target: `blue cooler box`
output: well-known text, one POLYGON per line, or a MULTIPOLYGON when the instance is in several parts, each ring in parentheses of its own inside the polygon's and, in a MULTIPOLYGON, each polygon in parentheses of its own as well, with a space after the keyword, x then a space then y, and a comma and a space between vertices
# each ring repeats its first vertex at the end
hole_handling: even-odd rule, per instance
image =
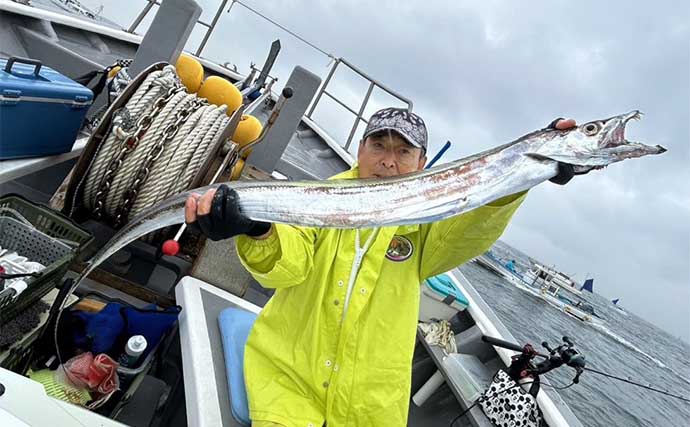
POLYGON ((426 279, 422 284, 419 320, 423 322, 428 322, 436 320, 450 320, 457 312, 465 310, 469 305, 469 301, 446 273, 426 279))
POLYGON ((52 155, 71 151, 74 142, 86 113, 93 100, 93 94, 91 90, 34 60, 13 57, 8 60, 0 59, 0 160, 25 157, 52 155))

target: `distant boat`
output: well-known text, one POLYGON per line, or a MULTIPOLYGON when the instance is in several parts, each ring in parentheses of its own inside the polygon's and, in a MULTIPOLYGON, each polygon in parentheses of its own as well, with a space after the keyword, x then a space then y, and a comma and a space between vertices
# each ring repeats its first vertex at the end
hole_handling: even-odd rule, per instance
POLYGON ((553 268, 547 267, 538 263, 534 263, 531 269, 526 274, 527 281, 537 283, 541 285, 553 285, 554 289, 551 293, 556 294, 558 288, 578 296, 582 293, 574 280, 565 274, 553 268))
MULTIPOLYGON (((474 259, 477 264, 505 279, 519 288, 538 297, 564 312, 582 321, 589 322, 594 322, 593 317, 598 317, 593 306, 580 298, 581 291, 573 280, 566 275, 553 269, 534 263, 531 269, 524 275, 515 270, 515 261, 504 262, 490 250, 474 259)), ((588 288, 591 288, 594 279, 589 279, 591 282, 588 288)))
POLYGON ((618 298, 612 300, 612 303, 615 308, 622 313, 627 315, 627 313, 623 308, 618 305, 618 303, 620 299, 618 298))
MULTIPOLYGON (((580 289, 582 291, 587 291, 591 293, 593 293, 593 279, 587 279, 580 289)), ((616 302, 613 303, 616 304, 616 302)))
POLYGON ((506 277, 510 274, 510 270, 507 270, 506 266, 503 265, 503 261, 498 258, 490 249, 484 254, 477 257, 473 260, 479 265, 500 277, 508 278, 506 277))

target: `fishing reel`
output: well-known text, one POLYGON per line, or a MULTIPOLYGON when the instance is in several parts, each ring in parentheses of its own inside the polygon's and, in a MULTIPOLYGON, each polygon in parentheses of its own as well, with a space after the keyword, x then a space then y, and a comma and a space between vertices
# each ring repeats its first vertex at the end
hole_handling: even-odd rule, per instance
POLYGON ((519 352, 519 354, 512 356, 512 361, 507 371, 510 377, 516 382, 528 377, 533 378, 529 393, 536 398, 540 385, 539 375, 548 372, 565 364, 575 369, 576 374, 570 385, 560 388, 553 387, 560 390, 569 387, 573 384, 579 383, 579 377, 585 370, 609 378, 649 390, 690 403, 690 398, 651 386, 643 384, 624 378, 594 369, 586 366, 585 357, 575 349, 574 343, 566 336, 562 337, 564 343, 552 349, 546 341, 542 342, 542 346, 548 351, 548 355, 539 353, 529 343, 522 347, 516 344, 500 339, 484 335, 481 340, 496 347, 500 347, 519 352), (536 356, 544 358, 542 362, 535 364, 531 363, 536 356))
POLYGON ((577 371, 572 383, 578 384, 580 376, 584 370, 586 364, 585 357, 574 348, 574 344, 568 336, 563 336, 563 344, 555 348, 551 348, 546 341, 542 342, 542 346, 549 352, 549 356, 541 355, 547 358, 541 362, 536 364, 534 370, 537 375, 545 373, 564 364, 573 368, 577 371))
POLYGON ((585 368, 585 357, 574 348, 574 344, 567 335, 563 337, 563 343, 555 348, 551 348, 546 341, 542 342, 542 346, 548 351, 548 354, 543 354, 535 350, 531 344, 527 344, 522 347, 507 341, 483 335, 482 340, 492 345, 512 350, 519 352, 519 354, 512 356, 510 365, 507 370, 508 375, 516 382, 528 378, 532 378, 532 386, 529 393, 536 397, 540 386, 539 376, 559 367, 565 365, 572 367, 576 370, 576 374, 573 380, 574 385, 579 382, 579 378, 585 368), (534 360, 537 357, 544 358, 541 362, 535 363, 534 360))

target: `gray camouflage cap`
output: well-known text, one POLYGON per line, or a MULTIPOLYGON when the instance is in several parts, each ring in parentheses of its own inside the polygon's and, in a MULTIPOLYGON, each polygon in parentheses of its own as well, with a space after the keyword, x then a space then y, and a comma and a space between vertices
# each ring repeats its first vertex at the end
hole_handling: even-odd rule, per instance
POLYGON ((376 112, 372 115, 364 132, 363 139, 365 139, 372 134, 384 130, 388 130, 395 131, 409 143, 415 147, 420 148, 425 152, 427 148, 428 135, 426 126, 422 118, 404 108, 394 108, 385 108, 376 112))

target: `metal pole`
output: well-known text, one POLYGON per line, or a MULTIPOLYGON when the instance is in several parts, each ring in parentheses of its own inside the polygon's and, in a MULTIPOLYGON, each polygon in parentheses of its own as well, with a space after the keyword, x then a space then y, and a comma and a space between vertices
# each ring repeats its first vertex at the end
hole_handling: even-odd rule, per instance
MULTIPOLYGON (((229 0, 222 0, 221 4, 217 10, 212 22, 209 27, 195 54, 197 57, 201 57, 201 53, 204 48, 222 13, 228 1, 229 0)), ((236 0, 233 0, 228 10, 228 14, 229 13, 236 0)))
POLYGON ((349 112, 356 116, 357 116, 358 112, 354 110, 347 105, 343 102, 336 98, 334 95, 327 91, 324 91, 323 94, 328 96, 330 98, 335 102, 344 108, 349 112))
POLYGON ((370 84, 366 94, 363 100, 359 111, 355 119, 354 125, 351 130, 345 145, 345 150, 348 150, 361 118, 367 103, 369 99, 375 85, 373 81, 370 81, 370 84))
POLYGON ((411 100, 399 94, 376 80, 355 66, 344 59, 340 59, 344 64, 367 80, 374 82, 378 87, 387 92, 393 96, 399 99, 408 104, 408 111, 411 112, 413 108, 413 104, 411 100))
POLYGON ((306 115, 309 119, 310 118, 316 107, 323 93, 334 73, 338 65, 342 61, 339 57, 335 62, 328 75, 326 79, 323 83, 309 111, 306 115))
POLYGON ((447 141, 445 144, 434 157, 427 165, 424 169, 428 169, 432 167, 451 146, 451 142, 447 141))
POLYGON ((137 17, 130 27, 127 31, 127 32, 134 33, 135 30, 156 2, 156 0, 148 0, 148 3, 137 17))

